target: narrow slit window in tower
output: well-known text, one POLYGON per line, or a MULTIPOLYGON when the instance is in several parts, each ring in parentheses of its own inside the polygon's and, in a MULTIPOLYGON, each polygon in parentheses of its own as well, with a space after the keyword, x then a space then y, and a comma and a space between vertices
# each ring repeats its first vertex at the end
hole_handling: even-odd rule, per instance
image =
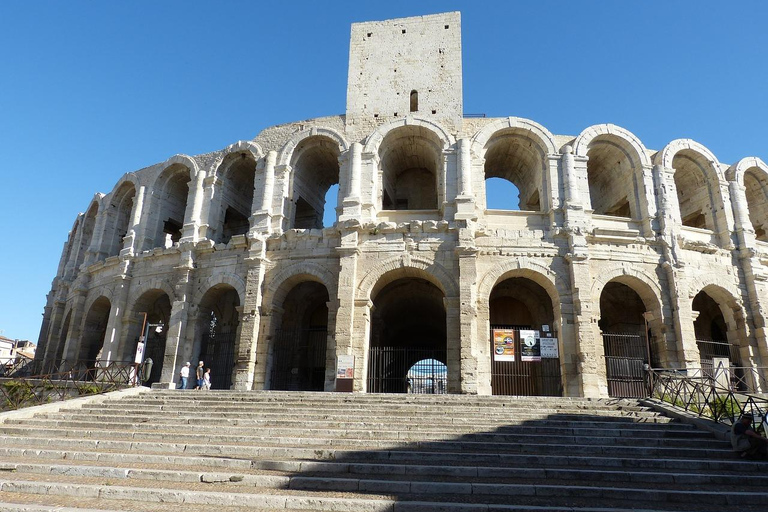
POLYGON ((418 110, 418 93, 416 90, 412 90, 410 94, 410 112, 417 112, 418 110))

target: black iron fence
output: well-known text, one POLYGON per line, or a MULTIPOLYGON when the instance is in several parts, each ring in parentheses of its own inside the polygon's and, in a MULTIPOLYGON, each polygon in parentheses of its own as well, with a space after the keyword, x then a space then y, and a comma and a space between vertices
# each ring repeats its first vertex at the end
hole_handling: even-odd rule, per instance
POLYGON ((4 411, 59 401, 80 396, 110 392, 138 384, 141 378, 140 367, 132 362, 112 362, 108 364, 94 363, 90 361, 63 361, 56 364, 48 363, 29 364, 10 372, 6 372, 0 380, 0 409, 4 411), (44 370, 38 373, 34 370, 44 370))
POLYGON ((554 358, 540 357, 529 360, 523 357, 523 349, 520 334, 520 330, 531 330, 529 326, 499 325, 492 325, 490 333, 491 353, 491 387, 494 395, 543 396, 562 396, 563 391, 559 357, 554 358), (495 349, 494 330, 511 331, 514 359, 501 360, 494 353, 495 349))
POLYGON ((390 347, 370 347, 369 352, 367 390, 372 393, 403 393, 426 394, 442 394, 447 393, 447 381, 446 350, 390 347))
POLYGON ((212 334, 209 332, 204 339, 204 349, 200 358, 204 361, 205 366, 211 369, 210 376, 212 389, 230 389, 232 382, 232 374, 234 366, 236 336, 236 332, 216 332, 212 334))
POLYGON ((327 329, 287 329, 276 331, 273 343, 270 389, 275 390, 300 391, 323 391, 325 382, 327 329))
POLYGON ((649 364, 649 353, 645 336, 641 334, 602 333, 605 358, 608 392, 610 397, 639 398, 647 396, 647 386, 645 382, 645 370, 649 364))

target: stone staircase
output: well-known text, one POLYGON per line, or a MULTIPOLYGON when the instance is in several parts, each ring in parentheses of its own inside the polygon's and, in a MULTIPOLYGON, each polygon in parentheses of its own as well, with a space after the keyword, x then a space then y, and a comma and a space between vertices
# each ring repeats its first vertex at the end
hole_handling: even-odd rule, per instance
POLYGON ((325 393, 148 391, 137 394, 122 394, 24 418, 7 417, 0 425, 0 510, 221 511, 260 511, 293 510, 427 512, 501 511, 574 512, 631 510, 676 511, 768 511, 768 463, 741 461, 724 441, 628 400, 426 395, 358 395, 325 393))

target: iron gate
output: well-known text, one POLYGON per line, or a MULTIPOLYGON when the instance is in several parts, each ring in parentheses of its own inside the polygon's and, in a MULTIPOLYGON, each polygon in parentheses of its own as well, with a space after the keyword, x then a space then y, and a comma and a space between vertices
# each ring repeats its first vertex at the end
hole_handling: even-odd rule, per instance
POLYGON ((323 391, 325 382, 327 329, 311 329, 278 330, 275 334, 273 346, 271 380, 270 389, 275 390, 304 391, 323 391))
POLYGON ((211 389, 230 389, 232 384, 232 374, 234 365, 235 345, 236 332, 215 332, 212 334, 209 332, 204 339, 204 349, 201 353, 205 367, 211 369, 211 389))
POLYGON ((543 396, 562 396, 562 383, 559 358, 543 358, 539 361, 522 361, 520 356, 521 352, 520 330, 530 330, 530 326, 502 325, 491 325, 490 336, 492 373, 491 378, 492 394, 497 395, 543 396), (514 335, 514 352, 517 356, 514 361, 496 361, 493 356, 494 350, 493 329, 512 330, 514 335))
POLYGON ((373 393, 403 393, 426 394, 442 394, 447 393, 447 385, 446 350, 402 348, 392 347, 371 347, 369 351, 367 391, 373 393))
POLYGON ((606 365, 606 373, 609 397, 643 398, 647 396, 647 388, 645 380, 645 364, 649 364, 648 349, 645 337, 641 334, 602 333, 606 365))
POLYGON ((145 347, 144 354, 144 361, 151 358, 153 362, 152 369, 148 379, 144 381, 144 386, 151 386, 153 383, 160 382, 165 355, 166 337, 165 333, 158 333, 153 330, 150 330, 145 347))

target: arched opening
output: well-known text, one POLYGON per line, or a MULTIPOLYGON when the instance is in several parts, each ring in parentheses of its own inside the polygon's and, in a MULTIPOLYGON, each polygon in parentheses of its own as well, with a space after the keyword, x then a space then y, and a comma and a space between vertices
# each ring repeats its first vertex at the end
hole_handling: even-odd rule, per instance
POLYGON ((70 259, 76 257, 75 247, 75 243, 79 232, 81 222, 79 218, 77 219, 69 235, 67 240, 64 258, 64 262, 65 266, 70 266, 74 268, 74 262, 70 259))
POLYGON ((86 253, 88 250, 92 241, 98 208, 97 204, 94 201, 87 211, 83 219, 81 235, 74 267, 76 272, 85 260, 86 253))
POLYGON ((624 145, 623 141, 616 137, 608 136, 599 136, 590 143, 588 153, 587 174, 591 205, 594 214, 636 219, 640 219, 636 199, 640 194, 635 177, 635 172, 633 160, 624 145))
POLYGON ((707 168, 708 164, 702 155, 691 150, 682 150, 675 155, 672 165, 675 170, 674 177, 679 205, 681 219, 684 226, 715 231, 715 223, 712 192, 707 179, 707 168))
POLYGON ((144 317, 142 313, 147 313, 146 320, 147 325, 152 324, 161 324, 164 328, 158 333, 156 328, 145 329, 147 337, 144 349, 144 361, 151 358, 153 363, 151 372, 143 384, 147 386, 160 381, 165 356, 166 340, 170 317, 171 307, 171 302, 167 294, 161 290, 155 289, 146 292, 136 301, 132 309, 126 342, 121 353, 121 360, 126 361, 133 361, 140 338, 145 334, 141 332, 144 317))
POLYGON ((598 323, 601 333, 603 344, 609 397, 646 397, 645 382, 645 365, 653 365, 654 361, 649 340, 650 334, 646 321, 648 309, 639 294, 631 287, 621 282, 611 281, 605 285, 600 296, 600 319, 598 323))
POLYGON ((82 338, 77 359, 88 368, 93 368, 101 353, 105 337, 111 309, 111 303, 107 298, 102 296, 95 300, 91 306, 85 318, 84 327, 82 333, 82 338))
POLYGON ((433 359, 423 359, 413 364, 409 369, 407 373, 407 393, 414 394, 442 394, 446 393, 447 387, 447 367, 443 362, 433 359))
POLYGON ((328 308, 329 294, 325 286, 315 281, 304 281, 290 289, 275 320, 278 326, 275 332, 272 344, 270 389, 275 390, 308 391, 324 391, 325 385, 326 361, 327 357, 326 350, 328 330, 328 308))
POLYGON ((738 347, 729 341, 727 320, 724 315, 720 303, 705 291, 701 291, 694 297, 692 305, 694 320, 694 330, 702 367, 705 371, 713 369, 713 358, 727 358, 731 366, 738 367, 742 366, 738 347))
POLYGON ((749 217, 754 230, 756 239, 763 242, 768 242, 768 177, 764 171, 756 168, 753 168, 746 171, 744 178, 745 193, 747 201, 749 217))
POLYGON ((501 180, 513 184, 514 192, 508 187, 509 192, 516 193, 516 196, 503 197, 503 203, 505 207, 499 209, 534 211, 540 211, 543 192, 543 173, 546 162, 546 157, 538 143, 517 129, 503 131, 493 136, 487 146, 485 157, 486 208, 491 210, 491 200, 503 194, 503 190, 494 190, 501 180))
POLYGON ((105 249, 107 257, 118 255, 123 246, 123 240, 129 229, 129 225, 131 213, 133 207, 136 190, 132 183, 126 182, 121 185, 112 197, 106 210, 106 217, 104 237, 105 249))
POLYGON ((486 205, 486 209, 511 210, 520 210, 519 203, 519 197, 520 193, 517 187, 510 181, 503 178, 494 177, 485 179, 486 205))
POLYGON ((148 248, 159 247, 169 247, 181 239, 189 190, 190 170, 181 164, 173 164, 164 170, 158 179, 153 190, 153 206, 150 219, 150 225, 154 225, 154 235, 148 248))
MULTIPOLYGON (((198 334, 197 341, 194 351, 196 355, 193 360, 203 360, 205 368, 210 368, 211 389, 230 389, 232 384, 232 374, 234 369, 236 342, 238 332, 239 318, 237 308, 240 304, 239 294, 232 286, 221 284, 212 287, 205 293, 200 302, 197 330, 198 334)), ((194 380, 194 374, 189 377, 194 380)))
POLYGON ((327 190, 325 197, 325 206, 323 218, 323 227, 332 227, 336 222, 339 191, 339 184, 334 184, 327 190))
MULTIPOLYGON (((437 361, 443 365, 447 364, 447 321, 443 292, 428 280, 417 278, 401 278, 387 284, 373 297, 373 304, 368 361, 368 392, 405 393, 409 391, 408 373, 418 361, 437 361)), ((410 392, 417 392, 412 380, 410 392)), ((446 392, 447 388, 443 387, 441 392, 446 392)))
POLYGON ((384 139, 380 145, 379 154, 382 172, 382 210, 436 210, 438 206, 438 177, 442 169, 441 158, 442 144, 439 138, 426 128, 411 125, 392 130, 384 139))
POLYGON ((296 229, 323 229, 326 209, 326 194, 332 186, 339 184, 339 160, 340 152, 338 144, 330 138, 323 136, 316 136, 305 139, 299 143, 294 152, 292 195, 293 207, 293 218, 292 227, 296 229))
POLYGON ((68 334, 70 326, 72 314, 70 310, 66 315, 64 323, 61 328, 55 354, 54 365, 58 365, 62 362, 68 334))
POLYGON ((250 227, 250 218, 252 211, 256 162, 252 155, 246 151, 241 153, 232 153, 225 158, 217 172, 221 177, 221 188, 218 202, 219 206, 217 216, 220 227, 214 235, 216 242, 227 244, 233 236, 247 234, 250 227))
POLYGON ((410 94, 410 112, 417 112, 419 108, 418 105, 418 93, 416 90, 412 90, 410 94))
POLYGON ((559 351, 552 300, 544 288, 530 279, 519 277, 512 277, 495 284, 489 298, 491 358, 491 388, 494 395, 561 396, 563 391, 560 367, 559 351))

